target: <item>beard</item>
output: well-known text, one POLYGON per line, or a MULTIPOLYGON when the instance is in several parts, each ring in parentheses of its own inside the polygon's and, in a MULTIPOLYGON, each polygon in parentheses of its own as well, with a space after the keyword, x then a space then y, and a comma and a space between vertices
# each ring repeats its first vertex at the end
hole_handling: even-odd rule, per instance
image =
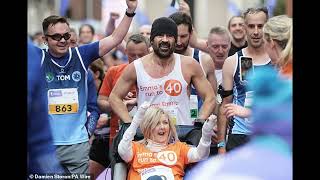
POLYGON ((189 39, 186 45, 185 44, 181 44, 180 48, 181 46, 181 49, 177 49, 177 44, 175 50, 174 52, 180 54, 184 54, 185 53, 187 49, 189 44, 189 39))
POLYGON ((162 59, 170 57, 173 53, 175 49, 175 44, 171 44, 168 42, 162 42, 158 44, 158 47, 154 42, 152 45, 154 52, 158 57, 162 59), (161 47, 165 47, 169 49, 166 50, 162 50, 161 47))

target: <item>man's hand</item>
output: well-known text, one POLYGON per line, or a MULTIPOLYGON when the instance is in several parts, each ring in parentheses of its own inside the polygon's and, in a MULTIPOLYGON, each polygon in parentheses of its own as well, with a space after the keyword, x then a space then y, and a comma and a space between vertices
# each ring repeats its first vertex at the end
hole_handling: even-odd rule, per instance
POLYGON ((251 110, 247 108, 231 103, 224 105, 225 110, 225 114, 227 118, 229 118, 236 115, 237 116, 244 118, 246 118, 250 116, 251 114, 251 110))
POLYGON ((101 114, 97 122, 96 128, 98 129, 99 128, 103 128, 101 127, 106 126, 109 120, 109 117, 105 114, 101 114))
POLYGON ((127 5, 128 7, 127 12, 130 13, 134 13, 136 9, 138 2, 138 0, 126 0, 127 5))
POLYGON ((89 144, 92 145, 93 141, 95 138, 95 137, 96 136, 92 135, 89 140, 89 144))
POLYGON ((218 154, 225 154, 226 152, 226 148, 225 147, 221 147, 219 148, 218 149, 218 154))
POLYGON ((135 98, 135 97, 134 93, 130 92, 128 92, 127 96, 123 99, 125 100, 129 100, 133 98, 135 98))
POLYGON ((131 99, 124 100, 124 104, 125 104, 129 112, 130 111, 131 111, 133 107, 137 105, 137 98, 129 98, 131 99))
POLYGON ((110 12, 110 19, 114 20, 114 21, 118 19, 119 19, 120 15, 119 13, 115 12, 110 12))
POLYGON ((133 107, 137 105, 137 99, 133 93, 132 92, 128 92, 127 96, 123 99, 123 101, 126 106, 129 112, 130 111, 131 111, 133 107))
POLYGON ((181 0, 179 4, 179 11, 182 12, 183 12, 189 15, 190 17, 191 15, 190 8, 187 2, 184 1, 186 0, 181 0))

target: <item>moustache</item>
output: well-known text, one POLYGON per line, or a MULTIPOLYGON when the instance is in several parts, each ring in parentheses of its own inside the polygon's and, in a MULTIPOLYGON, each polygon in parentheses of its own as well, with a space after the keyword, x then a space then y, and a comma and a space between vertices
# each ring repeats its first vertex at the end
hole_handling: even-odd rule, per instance
POLYGON ((158 45, 160 46, 165 46, 170 47, 170 43, 166 42, 163 42, 158 45))

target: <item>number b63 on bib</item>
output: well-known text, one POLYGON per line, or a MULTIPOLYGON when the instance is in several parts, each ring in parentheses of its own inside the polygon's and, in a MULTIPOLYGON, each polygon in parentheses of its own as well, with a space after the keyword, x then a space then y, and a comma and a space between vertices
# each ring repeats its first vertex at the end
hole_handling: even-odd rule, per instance
POLYGON ((48 92, 48 106, 49 114, 62 114, 77 113, 78 111, 79 106, 78 93, 76 88, 67 88, 65 89, 50 89, 48 92))

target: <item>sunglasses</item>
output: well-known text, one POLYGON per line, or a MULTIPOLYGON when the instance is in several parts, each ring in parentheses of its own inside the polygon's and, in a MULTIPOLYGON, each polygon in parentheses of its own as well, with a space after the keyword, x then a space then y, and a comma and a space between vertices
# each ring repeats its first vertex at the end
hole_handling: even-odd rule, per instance
POLYGON ((60 41, 63 37, 65 40, 69 40, 71 36, 72 35, 68 32, 62 35, 57 33, 52 35, 45 34, 47 35, 44 36, 47 36, 53 39, 53 40, 60 41))

